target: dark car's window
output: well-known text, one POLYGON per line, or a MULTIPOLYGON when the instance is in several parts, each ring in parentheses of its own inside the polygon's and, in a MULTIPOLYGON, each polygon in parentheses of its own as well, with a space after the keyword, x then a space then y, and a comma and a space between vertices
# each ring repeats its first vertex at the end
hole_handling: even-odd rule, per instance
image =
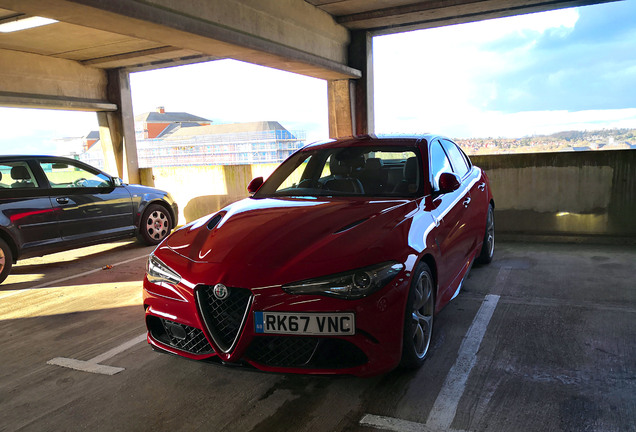
POLYGON ((446 172, 448 173, 452 172, 452 168, 449 159, 441 145, 438 140, 432 142, 430 151, 431 163, 431 173, 432 185, 434 190, 439 190, 439 178, 441 174, 446 172))
POLYGON ((89 171, 81 167, 69 162, 49 161, 43 161, 39 163, 52 188, 70 188, 93 187, 106 187, 111 186, 109 177, 102 173, 89 171))
POLYGON ((414 149, 398 147, 392 148, 369 147, 327 148, 298 152, 282 164, 256 193, 254 197, 279 196, 358 196, 397 197, 414 196, 422 192, 422 181, 421 164, 414 149))
POLYGON ((464 155, 455 143, 451 142, 447 140, 444 140, 443 143, 449 157, 455 173, 462 179, 468 172, 470 168, 468 163, 464 155))
POLYGON ((30 168, 26 162, 17 162, 5 162, 0 165, 0 188, 10 188, 14 189, 21 188, 35 188, 39 186, 30 168))

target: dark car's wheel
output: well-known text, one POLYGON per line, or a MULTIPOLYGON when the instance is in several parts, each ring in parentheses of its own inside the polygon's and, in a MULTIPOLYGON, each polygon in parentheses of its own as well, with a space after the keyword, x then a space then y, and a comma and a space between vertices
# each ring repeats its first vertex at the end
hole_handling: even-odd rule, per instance
POLYGON ((160 205, 151 204, 144 212, 140 222, 138 238, 142 241, 149 245, 155 245, 162 241, 170 232, 172 228, 172 221, 171 216, 167 209, 160 205))
POLYGON ((0 283, 2 283, 8 276, 11 270, 13 262, 13 258, 11 249, 8 245, 4 240, 0 239, 0 283))
POLYGON ((401 362, 401 366, 407 368, 416 368, 421 366, 426 358, 429 351, 433 328, 435 303, 435 292, 434 288, 435 284, 431 271, 426 263, 420 263, 417 267, 412 281, 406 308, 404 324, 403 339, 403 349, 401 362))
POLYGON ((480 254, 477 259, 477 262, 481 264, 487 264, 491 262, 493 258, 495 245, 494 211, 492 204, 489 204, 486 227, 483 242, 482 248, 480 254))

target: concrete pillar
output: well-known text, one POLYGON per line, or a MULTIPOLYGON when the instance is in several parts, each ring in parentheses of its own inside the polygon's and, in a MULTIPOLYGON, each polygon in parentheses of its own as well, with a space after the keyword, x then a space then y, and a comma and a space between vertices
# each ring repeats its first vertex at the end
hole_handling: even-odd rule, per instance
POLYGON ((109 174, 123 178, 123 143, 121 121, 118 112, 97 112, 97 117, 98 121, 101 146, 105 163, 104 170, 109 174))
POLYGON ((100 138, 106 164, 106 171, 112 174, 117 175, 129 183, 139 183, 140 179, 135 134, 131 92, 129 78, 129 73, 122 69, 108 70, 108 80, 107 91, 109 101, 117 105, 118 110, 106 113, 101 112, 97 113, 100 132, 100 138))
POLYGON ((329 136, 333 138, 349 136, 354 135, 352 117, 353 119, 352 108, 352 88, 350 80, 337 80, 328 82, 328 98, 329 120, 329 136))
POLYGON ((373 47, 372 43, 373 39, 369 32, 361 31, 355 31, 351 33, 351 41, 349 47, 349 66, 362 72, 362 77, 356 80, 351 80, 353 87, 353 105, 352 112, 354 131, 357 135, 374 133, 374 98, 373 65, 373 47))
POLYGON ((351 35, 351 41, 349 47, 349 66, 362 72, 362 77, 354 80, 334 80, 328 82, 329 128, 329 133, 331 138, 374 133, 373 75, 372 42, 372 37, 370 33, 361 31, 353 31, 351 35))

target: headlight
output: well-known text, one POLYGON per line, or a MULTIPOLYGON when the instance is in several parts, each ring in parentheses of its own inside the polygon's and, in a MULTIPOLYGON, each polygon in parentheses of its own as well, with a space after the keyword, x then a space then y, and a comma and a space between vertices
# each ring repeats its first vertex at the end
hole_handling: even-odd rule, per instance
POLYGON ((394 262, 388 262, 373 266, 334 275, 292 283, 282 286, 284 291, 291 294, 313 294, 324 295, 343 298, 348 300, 361 298, 369 295, 377 291, 387 285, 404 267, 402 264, 394 262))
POLYGON ((181 278, 176 272, 166 265, 152 254, 149 257, 147 265, 147 278, 150 282, 155 283, 165 282, 176 285, 181 281, 181 278))

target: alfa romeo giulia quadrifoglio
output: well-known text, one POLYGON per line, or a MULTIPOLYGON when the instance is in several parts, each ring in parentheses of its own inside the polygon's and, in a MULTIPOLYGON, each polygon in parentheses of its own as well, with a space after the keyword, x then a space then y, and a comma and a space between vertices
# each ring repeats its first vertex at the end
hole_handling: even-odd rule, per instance
POLYGON ((439 136, 429 135, 410 138, 361 136, 307 145, 288 158, 265 181, 259 176, 247 186, 251 196, 191 223, 172 233, 150 255, 144 285, 144 304, 149 343, 158 350, 194 359, 251 367, 265 371, 290 373, 376 375, 398 367, 418 368, 429 354, 435 314, 459 293, 462 283, 474 262, 490 263, 494 250, 494 202, 487 177, 453 141, 439 136))

